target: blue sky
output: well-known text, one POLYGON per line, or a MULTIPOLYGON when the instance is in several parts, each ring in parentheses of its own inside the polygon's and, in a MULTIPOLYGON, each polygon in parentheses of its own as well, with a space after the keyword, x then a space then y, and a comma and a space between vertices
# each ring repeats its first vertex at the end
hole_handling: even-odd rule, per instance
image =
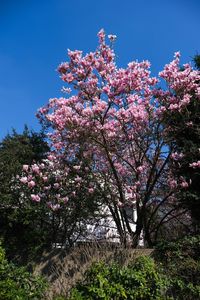
POLYGON ((95 50, 97 43, 97 32, 103 27, 107 34, 117 34, 117 39, 115 45, 118 61, 118 66, 123 67, 130 61, 148 59, 152 65, 152 71, 155 76, 173 57, 174 52, 180 50, 182 54, 182 64, 191 60, 193 55, 200 52, 200 41, 199 37, 200 27, 200 0, 103 0, 99 1, 91 0, 78 0, 74 1, 62 0, 0 0, 0 122, 0 138, 4 137, 13 127, 21 132, 25 123, 35 130, 40 128, 35 114, 38 108, 46 104, 49 98, 62 96, 60 91, 63 84, 55 70, 59 63, 67 59, 66 53, 68 48, 82 50, 86 52, 95 50))

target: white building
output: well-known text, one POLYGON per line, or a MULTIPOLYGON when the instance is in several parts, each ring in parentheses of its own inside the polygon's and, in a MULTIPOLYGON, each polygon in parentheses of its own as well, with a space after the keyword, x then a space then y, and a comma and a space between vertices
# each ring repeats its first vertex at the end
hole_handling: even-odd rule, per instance
MULTIPOLYGON (((87 227, 86 234, 78 237, 77 242, 81 242, 100 241, 106 241, 114 243, 120 243, 120 240, 116 225, 110 212, 108 207, 104 205, 102 209, 102 217, 97 222, 92 224, 88 224, 87 227)), ((127 207, 126 210, 130 226, 133 232, 136 230, 137 212, 135 208, 133 207, 127 207)), ((139 242, 139 246, 142 247, 144 246, 144 242, 143 235, 141 235, 139 242)))

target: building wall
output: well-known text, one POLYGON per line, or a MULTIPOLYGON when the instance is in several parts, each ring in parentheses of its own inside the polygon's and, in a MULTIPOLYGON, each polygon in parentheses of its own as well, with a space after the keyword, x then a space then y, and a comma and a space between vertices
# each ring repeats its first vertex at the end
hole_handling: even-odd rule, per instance
MULTIPOLYGON (((95 240, 100 241, 107 241, 116 243, 120 243, 120 240, 116 225, 113 219, 108 207, 104 206, 102 209, 102 215, 105 215, 105 217, 102 217, 99 221, 94 224, 88 224, 87 227, 87 234, 83 236, 80 236, 77 241, 83 241, 81 242, 87 241, 91 241, 95 240)), ((129 217, 130 225, 130 226, 134 233, 135 229, 136 231, 136 226, 135 222, 137 221, 137 210, 132 207, 128 207, 127 209, 127 213, 129 217)), ((143 233, 140 238, 139 245, 139 246, 143 247, 144 245, 143 233)))

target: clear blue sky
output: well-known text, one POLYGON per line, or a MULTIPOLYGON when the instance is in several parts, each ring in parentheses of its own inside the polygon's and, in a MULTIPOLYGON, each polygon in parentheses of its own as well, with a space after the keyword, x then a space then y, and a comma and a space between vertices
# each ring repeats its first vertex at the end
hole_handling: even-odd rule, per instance
POLYGON ((66 53, 68 48, 89 51, 95 50, 97 43, 97 32, 103 27, 107 34, 117 34, 117 40, 115 46, 118 58, 118 64, 121 68, 129 62, 136 59, 140 60, 147 59, 152 63, 152 71, 154 75, 168 62, 173 58, 173 52, 180 50, 182 54, 182 63, 191 60, 193 55, 200 51, 200 0, 194 0, 75 0, 0 0, 0 134, 0 138, 4 137, 14 126, 20 133, 25 123, 35 130, 39 130, 38 122, 35 116, 36 110, 47 102, 49 98, 62 96, 60 90, 63 84, 55 70, 60 62, 66 60, 66 53))

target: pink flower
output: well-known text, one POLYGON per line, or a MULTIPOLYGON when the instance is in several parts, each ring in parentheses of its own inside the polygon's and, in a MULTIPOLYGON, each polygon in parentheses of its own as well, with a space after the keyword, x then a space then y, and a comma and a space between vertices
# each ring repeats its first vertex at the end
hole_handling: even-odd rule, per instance
POLYGON ((176 189, 178 185, 176 180, 172 179, 169 180, 169 185, 172 189, 176 189))
POLYGON ((47 186, 46 187, 45 185, 44 190, 47 191, 51 189, 51 185, 47 186))
POLYGON ((21 181, 24 185, 25 184, 28 182, 28 178, 27 177, 23 177, 20 179, 20 183, 21 181))
POLYGON ((58 184, 60 183, 54 183, 54 188, 57 189, 58 189, 60 185, 58 184))
POLYGON ((49 208, 53 211, 56 211, 60 209, 60 204, 53 204, 49 202, 48 204, 47 204, 49 208))
POLYGON ((45 169, 45 164, 43 163, 41 163, 40 166, 41 169, 45 169))
POLYGON ((62 73, 66 73, 67 69, 68 71, 69 65, 69 64, 65 62, 62 62, 58 67, 58 72, 62 73))
POLYGON ((182 188, 187 188, 189 186, 187 182, 186 181, 182 181, 184 182, 180 182, 182 183, 180 184, 182 188))
POLYGON ((39 195, 31 194, 31 199, 36 202, 40 202, 41 199, 39 195))
POLYGON ((35 182, 34 181, 30 181, 29 183, 28 181, 28 186, 29 188, 33 188, 35 186, 35 182))
POLYGON ((92 194, 94 192, 94 188, 90 188, 89 187, 88 192, 92 194))
POLYGON ((101 29, 98 34, 100 44, 101 43, 103 43, 105 39, 105 33, 103 29, 101 29))
POLYGON ((29 165, 23 165, 23 171, 27 172, 29 168, 29 165))
POLYGON ((175 152, 171 154, 172 159, 176 161, 181 160, 184 156, 184 154, 183 153, 179 153, 175 152))
POLYGON ((176 58, 180 58, 180 54, 181 56, 180 51, 178 51, 174 53, 174 57, 176 58))
POLYGON ((48 160, 51 161, 55 160, 55 156, 50 154, 50 155, 47 156, 48 160))
POLYGON ((61 76, 62 80, 66 82, 71 83, 74 79, 73 75, 69 73, 70 74, 64 74, 61 76))
POLYGON ((110 34, 109 36, 108 34, 108 37, 112 43, 113 42, 116 40, 117 36, 115 35, 110 34))
POLYGON ((69 88, 62 87, 61 91, 64 93, 70 94, 71 93, 71 89, 69 88))
POLYGON ((179 105, 177 104, 170 104, 169 109, 173 111, 175 111, 179 109, 179 105))
POLYGON ((72 167, 74 168, 72 169, 76 170, 80 170, 81 166, 80 165, 76 165, 72 167))
POLYGON ((69 200, 69 198, 67 196, 61 199, 64 204, 66 204, 69 200))
POLYGON ((137 170, 139 173, 143 172, 144 168, 144 166, 139 166, 138 168, 137 166, 137 170))
POLYGON ((191 163, 189 166, 193 168, 200 168, 200 159, 199 161, 191 163))
POLYGON ((75 178, 75 182, 76 182, 78 183, 82 181, 82 178, 78 176, 75 178))
POLYGON ((32 164, 32 170, 35 174, 39 174, 40 172, 40 167, 39 169, 38 165, 34 164, 33 166, 32 164))

